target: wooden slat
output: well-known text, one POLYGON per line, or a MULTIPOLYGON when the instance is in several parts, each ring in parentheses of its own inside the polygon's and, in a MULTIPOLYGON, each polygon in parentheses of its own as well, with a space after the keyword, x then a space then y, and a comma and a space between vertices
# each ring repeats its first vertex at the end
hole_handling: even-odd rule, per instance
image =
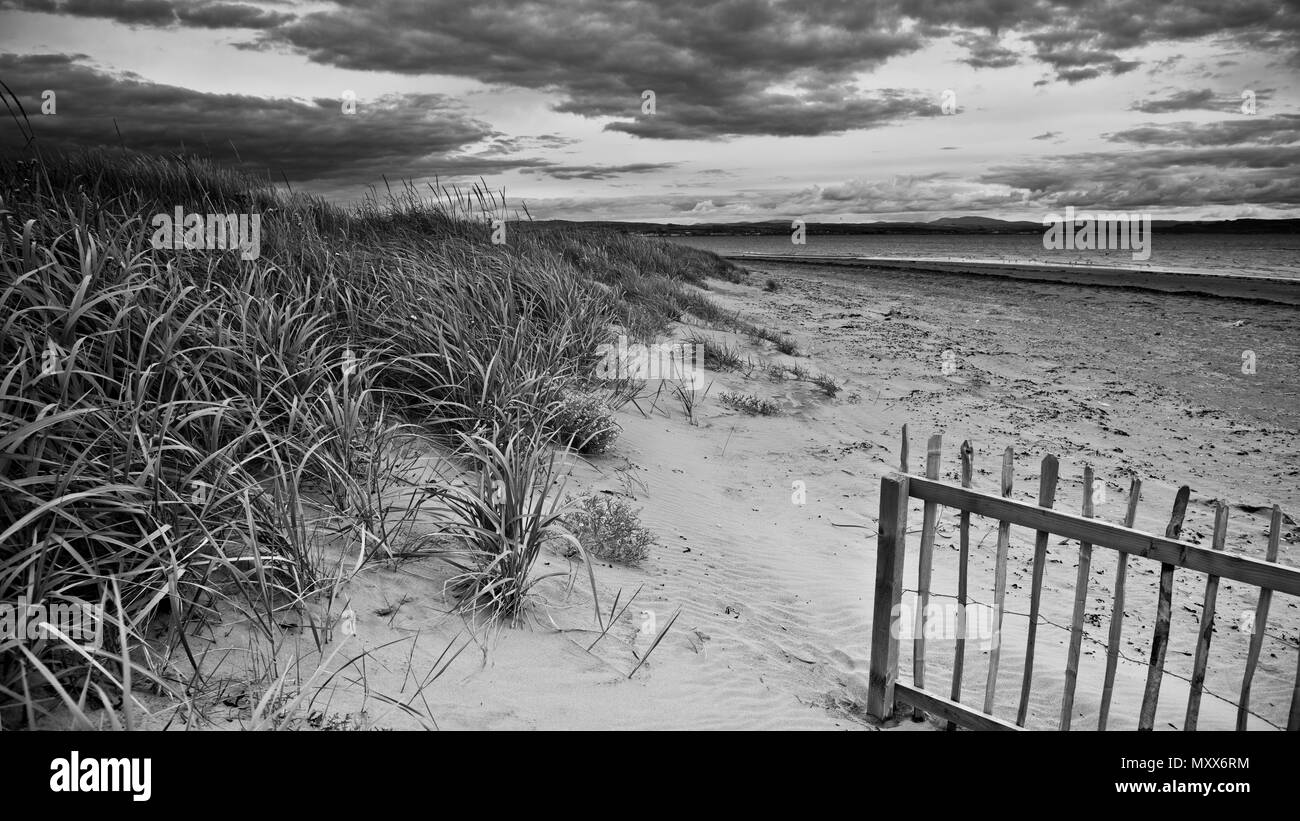
POLYGON ((1287 730, 1293 732, 1300 732, 1300 658, 1298 658, 1297 669, 1288 721, 1287 730))
MULTIPOLYGON (((1197 645, 1195 653, 1190 688, 1189 699, 1185 721, 1185 731, 1195 731, 1198 722, 1200 702, 1204 685, 1209 649, 1212 638, 1219 580, 1218 576, 1208 575, 1197 645)), ((1221 501, 1217 504, 1212 547, 1216 550, 1222 550, 1226 541, 1228 510, 1225 504, 1221 501)))
MULTIPOLYGON (((1139 718, 1139 731, 1149 731, 1153 729, 1166 657, 1172 612, 1172 597, 1175 567, 1174 562, 1163 562, 1161 567, 1156 620, 1154 625, 1147 680, 1139 718)), ((1176 540, 1181 530, 1191 489, 1184 484, 1177 493, 1170 522, 1166 530, 1166 537, 1176 540)))
MULTIPOLYGON (((1065 689, 1063 695, 1059 729, 1066 731, 1070 729, 1083 633, 1083 625, 1086 607, 1092 548, 1088 542, 1081 542, 1072 619, 1065 674, 1065 689)), ((1089 464, 1083 473, 1083 492, 1082 515, 1088 519, 1094 516, 1094 470, 1089 464)))
MULTIPOLYGON (((923 523, 918 555, 918 609, 915 620, 913 663, 913 682, 916 687, 924 689, 925 651, 925 639, 927 623, 933 560, 933 547, 937 522, 938 505, 928 501, 923 508, 923 523)), ((940 435, 934 435, 928 440, 927 451, 926 477, 933 480, 938 479, 941 459, 942 440, 940 435)), ((918 711, 913 717, 915 721, 922 721, 926 716, 918 711)))
MULTIPOLYGON (((967 613, 970 514, 964 510, 960 514, 959 535, 960 543, 958 585, 957 635, 956 641, 951 699, 955 703, 960 703, 961 696, 967 626, 967 613)), ((967 439, 962 444, 960 451, 962 488, 971 488, 973 476, 973 448, 967 439)), ((951 720, 946 728, 952 732, 959 725, 951 720)))
MULTIPOLYGON (((1250 640, 1236 722, 1236 729, 1243 732, 1247 727, 1248 712, 1252 682, 1262 647, 1267 618, 1271 603, 1272 589, 1261 588, 1256 610, 1253 630, 1250 640)), ((1282 514, 1279 506, 1274 505, 1271 518, 1269 540, 1265 559, 1270 562, 1276 562, 1280 541, 1280 533, 1282 521, 1282 514)), ((1300 669, 1297 673, 1297 684, 1300 685, 1300 669)))
POLYGON ((877 547, 875 595, 873 606, 872 637, 867 708, 870 715, 882 720, 889 718, 894 710, 894 689, 897 677, 899 643, 897 621, 900 616, 908 504, 908 477, 892 475, 881 478, 881 487, 877 547))
MULTIPOLYGON (((1042 588, 1049 534, 1048 530, 1039 530, 1036 534, 1033 561, 1030 611, 1022 688, 1016 723, 1023 727, 1026 719, 1032 682, 1037 626, 1041 605, 1042 588)), ((1054 503, 1059 467, 1057 458, 1049 454, 1042 459, 1040 470, 1039 506, 1050 509, 1054 503)))
MULTIPOLYGON (((1000 521, 999 526, 995 570, 995 589, 993 622, 989 663, 985 689, 984 712, 992 715, 1000 653, 1002 622, 1006 591, 1007 555, 1009 544, 1010 521, 1000 521)), ((1007 447, 1003 456, 1001 480, 1001 490, 1003 497, 1008 497, 1012 491, 1014 470, 1014 455, 1012 447, 1007 447)), ((966 489, 960 489, 965 493, 973 492, 966 489)))
MULTIPOLYGON (((1114 601, 1107 647, 1107 660, 1100 706, 1098 730, 1105 730, 1116 674, 1124 613, 1126 570, 1129 553, 1118 550, 1114 591, 1114 601)), ((1128 504, 1124 522, 1124 528, 1131 528, 1135 521, 1141 492, 1141 481, 1136 476, 1131 479, 1128 504)))
POLYGON ((1270 563, 1235 554, 1213 551, 1167 537, 1161 537, 1094 519, 1088 519, 1063 511, 1042 509, 1034 505, 928 480, 921 477, 912 477, 909 491, 913 497, 923 501, 932 500, 941 505, 959 509, 968 509, 971 513, 1036 529, 1043 529, 1066 538, 1090 542, 1094 547, 1103 546, 1158 561, 1171 563, 1191 570, 1294 595, 1300 596, 1300 569, 1270 563))
POLYGON ((902 437, 900 455, 900 471, 905 474, 909 473, 909 469, 908 465, 909 459, 909 445, 908 426, 905 422, 902 428, 902 437))
POLYGON ((919 711, 923 711, 934 714, 964 728, 979 731, 1021 731, 1016 725, 937 695, 900 682, 895 685, 895 696, 900 703, 909 704, 919 711))

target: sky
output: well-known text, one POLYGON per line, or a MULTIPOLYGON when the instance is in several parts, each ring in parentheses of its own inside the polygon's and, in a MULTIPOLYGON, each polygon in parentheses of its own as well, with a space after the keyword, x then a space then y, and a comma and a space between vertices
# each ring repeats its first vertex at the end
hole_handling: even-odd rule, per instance
MULTIPOLYGON (((389 182, 469 183, 481 178, 535 218, 670 222, 923 220, 969 215, 1038 221, 1067 207, 1180 219, 1300 218, 1300 0, 796 0, 586 0, 548 2, 399 0, 225 2, 174 0, 0 0, 0 79, 23 105, 40 146, 64 149, 98 145, 205 155, 346 204, 389 182)), ((19 150, 20 129, 5 115, 0 151, 19 150)))

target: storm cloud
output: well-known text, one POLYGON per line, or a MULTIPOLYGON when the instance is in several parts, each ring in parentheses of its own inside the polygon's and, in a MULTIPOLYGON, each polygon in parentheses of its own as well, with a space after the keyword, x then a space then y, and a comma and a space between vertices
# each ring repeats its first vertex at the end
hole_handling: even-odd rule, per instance
MULTIPOLYGON (((355 115, 344 114, 341 99, 287 100, 235 94, 211 94, 147 81, 130 75, 114 75, 88 66, 86 55, 0 55, 0 76, 20 97, 37 140, 43 148, 60 150, 121 145, 136 150, 164 154, 186 152, 210 156, 230 165, 300 181, 375 181, 399 168, 408 176, 495 174, 510 169, 546 165, 544 161, 508 154, 470 151, 479 142, 489 145, 496 132, 487 124, 466 114, 459 102, 438 94, 402 95, 357 103, 355 115), (55 91, 55 115, 40 115, 42 90, 55 91)), ((0 131, 0 146, 12 150, 22 146, 22 135, 15 129, 0 131)))

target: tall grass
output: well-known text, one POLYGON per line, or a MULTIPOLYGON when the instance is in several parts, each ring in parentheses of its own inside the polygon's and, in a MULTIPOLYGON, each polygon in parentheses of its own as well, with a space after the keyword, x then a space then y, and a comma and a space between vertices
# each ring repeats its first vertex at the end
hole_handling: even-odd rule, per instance
MULTIPOLYGON (((270 636, 278 613, 323 594, 331 601, 346 572, 325 548, 333 535, 361 539, 363 560, 399 552, 384 492, 395 480, 393 445, 412 435, 465 442, 463 466, 486 477, 502 464, 536 479, 551 469, 554 411, 567 392, 587 384, 597 349, 621 325, 651 335, 680 315, 680 302, 709 276, 737 277, 734 267, 715 257, 640 237, 537 228, 511 221, 506 245, 491 245, 489 224, 507 213, 504 198, 485 189, 403 185, 350 211, 199 160, 104 150, 0 160, 0 604, 65 602, 102 608, 114 626, 92 650, 57 639, 0 638, 0 726, 29 725, 61 706, 88 723, 87 709, 122 702, 130 713, 132 685, 171 693, 194 685, 173 661, 178 653, 200 677, 186 629, 221 601, 236 607, 270 636), (153 249, 151 217, 177 208, 204 214, 260 213, 261 258, 242 261, 236 252, 153 249)), ((527 520, 498 522, 504 559, 487 559, 482 532, 460 533, 474 550, 469 566, 497 581, 465 583, 464 595, 511 619, 530 589, 536 525, 551 515, 543 503, 527 520)))
MULTIPOLYGON (((571 575, 560 571, 538 575, 533 568, 544 544, 553 536, 552 526, 567 512, 561 502, 563 482, 557 467, 555 450, 545 451, 537 441, 517 433, 501 448, 488 436, 462 434, 463 452, 477 467, 475 483, 467 486, 444 482, 432 490, 447 510, 443 532, 460 537, 460 547, 447 558, 458 571, 448 584, 459 607, 472 614, 482 613, 514 625, 520 622, 534 587, 546 578, 571 575)), ((587 564, 598 619, 599 605, 591 563, 587 564)), ((575 538, 559 534, 581 552, 585 549, 575 538)))

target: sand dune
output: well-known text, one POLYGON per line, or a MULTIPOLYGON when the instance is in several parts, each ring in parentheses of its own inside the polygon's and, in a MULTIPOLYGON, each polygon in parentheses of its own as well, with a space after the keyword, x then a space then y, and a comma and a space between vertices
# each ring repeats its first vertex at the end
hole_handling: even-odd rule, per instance
MULTIPOLYGON (((865 712, 879 480, 898 466, 900 427, 909 423, 913 465, 921 464, 928 435, 944 435, 943 478, 957 480, 957 447, 968 438, 975 448, 975 487, 993 488, 1003 447, 1016 448, 1016 499, 1035 498, 1039 460, 1049 451, 1062 459, 1057 507, 1079 510, 1083 464, 1092 464, 1108 490, 1096 513, 1111 522, 1122 519, 1130 471, 1145 479, 1137 527, 1162 533, 1178 483, 1194 488, 1184 535, 1207 545, 1216 498, 1233 505, 1227 549, 1262 557, 1267 511, 1248 512, 1239 505, 1300 509, 1296 431, 1300 413, 1300 325, 1293 307, 1212 298, 890 270, 876 272, 770 264, 755 276, 779 280, 777 294, 746 285, 713 284, 713 297, 756 322, 793 334, 805 356, 791 357, 728 332, 684 328, 736 344, 755 363, 798 363, 845 385, 834 400, 804 381, 773 381, 760 370, 708 374, 712 385, 693 425, 668 393, 619 410, 623 433, 612 453, 576 464, 572 488, 631 495, 661 542, 639 569, 602 564, 596 568, 603 607, 643 586, 634 604, 598 644, 588 592, 549 582, 529 627, 472 632, 440 594, 448 569, 434 559, 366 570, 345 591, 358 616, 357 644, 369 650, 364 688, 331 685, 327 712, 365 715, 374 726, 419 726, 367 692, 408 698, 447 645, 470 645, 421 697, 443 729, 874 729, 865 712), (778 417, 754 417, 727 408, 716 397, 725 390, 757 394, 781 406, 778 417), (652 639, 639 628, 649 611, 661 627, 680 608, 680 617, 647 662, 628 679, 652 639), (1240 374, 1240 352, 1249 347, 1259 355, 1256 375, 1240 374), (943 373, 943 351, 954 351, 955 372, 943 373), (791 498, 794 482, 803 482, 805 504, 791 498)), ((1051 541, 1028 727, 1053 728, 1058 722, 1078 547, 1051 541)), ((1130 564, 1124 639, 1110 727, 1135 727, 1155 611, 1156 566, 1136 558, 1130 564)), ((1255 591, 1224 583, 1200 727, 1230 728, 1236 711, 1216 696, 1237 697, 1247 640, 1237 616, 1254 608, 1255 591)), ((1255 728, 1286 722, 1300 611, 1288 596, 1276 598, 1254 691, 1255 728)), ((1094 554, 1074 727, 1096 726, 1116 555, 1099 547, 1094 554)), ((996 713, 1014 720, 1022 675, 1033 534, 1014 530, 996 713)), ((1181 571, 1176 578, 1170 670, 1189 675, 1204 579, 1181 571)), ((995 523, 975 520, 970 595, 991 603, 995 523)), ((944 512, 936 545, 934 600, 956 594, 956 514, 944 512)), ((1157 727, 1182 727, 1186 682, 1166 676, 1157 727)), ((988 651, 969 643, 963 700, 980 703, 988 651)), ((930 687, 947 693, 953 641, 929 642, 930 687)), ((1281 562, 1297 565, 1295 521, 1287 518, 1281 562)), ((541 570, 564 569, 570 561, 554 551, 541 570)), ((891 722, 893 731, 932 729, 932 723, 891 722)), ((910 645, 903 642, 903 680, 911 680, 910 645)), ((915 587, 915 534, 906 579, 915 587)), ((912 529, 920 529, 920 504, 913 503, 912 529)))

